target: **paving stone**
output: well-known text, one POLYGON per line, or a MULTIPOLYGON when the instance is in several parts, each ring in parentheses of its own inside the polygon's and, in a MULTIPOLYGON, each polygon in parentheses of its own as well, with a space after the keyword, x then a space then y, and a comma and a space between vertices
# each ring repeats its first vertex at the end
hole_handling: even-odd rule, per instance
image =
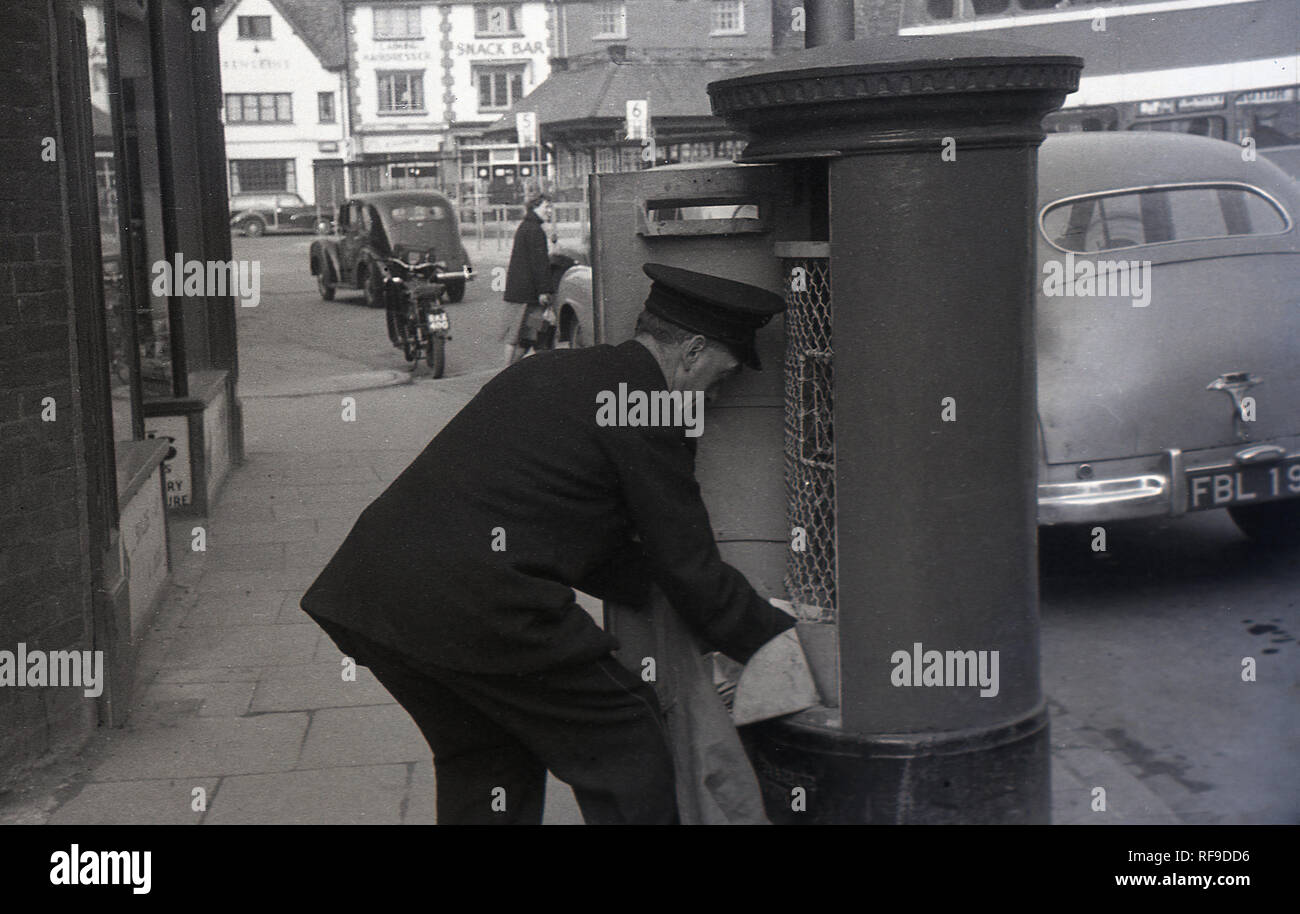
POLYGON ((258 572, 269 571, 281 571, 285 569, 286 546, 282 543, 249 543, 239 540, 237 536, 232 540, 209 539, 208 552, 213 563, 228 571, 243 571, 253 578, 258 572))
POLYGON ((309 569, 288 569, 280 571, 265 571, 231 570, 208 568, 204 573, 201 579, 194 585, 194 589, 201 592, 213 592, 237 590, 297 590, 305 592, 317 575, 309 569))
POLYGON ((315 522, 306 518, 284 521, 273 521, 268 508, 268 518, 264 520, 213 524, 213 533, 209 536, 210 549, 213 542, 223 542, 243 544, 284 543, 295 543, 315 540, 318 535, 315 522))
POLYGON ((170 727, 148 726, 136 729, 129 726, 105 736, 105 759, 95 767, 91 775, 91 781, 115 781, 157 778, 179 778, 274 772, 292 769, 299 753, 308 723, 306 713, 282 713, 236 718, 201 718, 189 716, 174 721, 170 727))
POLYGON ((156 683, 213 683, 246 682, 254 683, 267 676, 267 668, 263 666, 253 666, 216 667, 165 667, 158 670, 152 680, 156 683))
POLYGON ((270 590, 238 591, 205 592, 197 595, 198 599, 186 610, 180 622, 180 627, 212 626, 216 625, 239 626, 266 624, 278 624, 280 606, 284 601, 286 592, 270 590))
POLYGON ((1086 788, 1090 796, 1093 787, 1103 787, 1106 792, 1106 811, 1094 814, 1104 819, 1103 824, 1180 824, 1181 820, 1162 799, 1141 782, 1130 769, 1108 752, 1094 748, 1062 750, 1053 754, 1086 788))
POLYGON ((356 681, 343 681, 340 667, 333 667, 321 662, 304 668, 302 677, 263 681, 258 683, 250 705, 254 712, 302 710, 337 707, 390 704, 394 701, 391 696, 366 668, 358 666, 356 681))
POLYGON ((273 774, 229 776, 223 779, 204 820, 205 824, 401 824, 400 808, 407 791, 408 774, 407 765, 395 764, 297 770, 273 774))
POLYGON ((399 706, 395 704, 352 708, 328 708, 312 712, 311 726, 300 757, 294 768, 316 768, 371 764, 415 762, 430 759, 430 749, 409 715, 399 706))
MULTIPOLYGON (((252 681, 183 683, 154 681, 145 691, 139 702, 140 706, 193 705, 199 717, 239 717, 249 711, 257 683, 252 681)), ((135 717, 143 708, 132 708, 133 722, 137 725, 141 722, 135 717)), ((297 710, 287 708, 263 710, 297 710)))
POLYGON ((402 820, 404 824, 417 825, 429 825, 436 824, 436 778, 432 761, 426 760, 409 765, 411 771, 403 811, 402 820))
POLYGON ((76 796, 62 804, 47 822, 53 825, 173 825, 198 824, 204 813, 192 809, 194 788, 202 788, 210 802, 219 780, 211 777, 158 780, 134 780, 86 784, 76 796))
POLYGON ((269 664, 276 662, 306 662, 314 657, 322 631, 318 626, 308 623, 299 625, 268 624, 233 627, 214 625, 189 627, 185 639, 177 641, 163 663, 165 667, 194 668, 231 666, 240 667, 269 664))
POLYGON ((320 468, 308 466, 295 466, 279 470, 271 474, 263 474, 259 479, 257 485, 282 486, 286 485, 295 487, 332 486, 358 484, 372 484, 378 482, 379 478, 368 462, 359 462, 353 465, 332 467, 326 472, 322 472, 320 468))

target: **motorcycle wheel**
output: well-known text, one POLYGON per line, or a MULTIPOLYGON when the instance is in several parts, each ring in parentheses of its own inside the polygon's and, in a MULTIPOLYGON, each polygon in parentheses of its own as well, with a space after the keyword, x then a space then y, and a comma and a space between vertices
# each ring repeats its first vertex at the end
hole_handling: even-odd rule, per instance
POLYGON ((445 336, 435 333, 428 342, 427 355, 427 361, 430 372, 435 379, 443 377, 445 370, 445 336))

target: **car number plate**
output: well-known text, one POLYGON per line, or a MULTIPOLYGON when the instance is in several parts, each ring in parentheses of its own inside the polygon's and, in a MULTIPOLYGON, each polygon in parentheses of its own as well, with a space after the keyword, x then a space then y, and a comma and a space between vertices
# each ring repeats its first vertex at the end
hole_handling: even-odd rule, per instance
POLYGON ((1189 471, 1186 475, 1188 490, 1188 510, 1193 511, 1255 503, 1283 498, 1300 496, 1300 456, 1294 456, 1283 460, 1266 464, 1218 467, 1189 471))

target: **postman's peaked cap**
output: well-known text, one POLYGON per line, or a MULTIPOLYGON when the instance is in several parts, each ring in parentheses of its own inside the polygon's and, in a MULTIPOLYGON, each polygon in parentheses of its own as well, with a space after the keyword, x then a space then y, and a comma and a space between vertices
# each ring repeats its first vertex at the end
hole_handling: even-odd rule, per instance
POLYGON ((645 307, 650 312, 679 326, 727 344, 736 350, 743 363, 754 369, 762 369, 755 346, 755 331, 769 322, 772 317, 786 309, 783 297, 757 286, 698 272, 655 263, 643 264, 643 271, 653 282, 645 307))

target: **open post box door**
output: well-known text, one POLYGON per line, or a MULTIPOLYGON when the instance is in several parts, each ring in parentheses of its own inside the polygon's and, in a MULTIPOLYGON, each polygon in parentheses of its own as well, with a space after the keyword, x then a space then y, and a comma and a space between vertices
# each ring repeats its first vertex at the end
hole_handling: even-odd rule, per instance
MULTIPOLYGON (((773 251, 778 225, 786 224, 793 203, 789 180, 779 166, 765 165, 676 166, 591 177, 593 304, 596 342, 617 344, 630 338, 652 283, 641 268, 648 261, 703 272, 763 287, 784 296, 781 262, 773 251)), ((697 475, 723 559, 739 569, 763 595, 784 596, 783 577, 789 545, 783 472, 783 390, 784 322, 780 315, 756 334, 763 371, 745 370, 728 382, 707 409, 696 457, 697 475)), ((606 625, 618 635, 619 612, 606 605, 606 625)))
MULTIPOLYGON (((806 231, 801 174, 780 165, 679 166, 591 177, 593 312, 596 342, 618 344, 630 338, 652 284, 641 268, 646 263, 659 263, 756 285, 786 297, 783 266, 774 248, 783 233, 806 231)), ((785 318, 779 315, 758 331, 756 340, 763 371, 745 370, 728 381, 705 410, 702 434, 697 440, 696 473, 722 559, 743 573, 761 595, 785 597, 784 577, 790 545, 784 472, 785 374, 785 318)), ((605 603, 605 626, 621 642, 620 661, 644 677, 652 679, 665 711, 677 770, 679 813, 687 824, 766 822, 759 787, 726 712, 714 693, 712 671, 661 594, 656 594, 648 611, 605 603), (653 677, 646 676, 648 658, 655 658, 653 677)))

